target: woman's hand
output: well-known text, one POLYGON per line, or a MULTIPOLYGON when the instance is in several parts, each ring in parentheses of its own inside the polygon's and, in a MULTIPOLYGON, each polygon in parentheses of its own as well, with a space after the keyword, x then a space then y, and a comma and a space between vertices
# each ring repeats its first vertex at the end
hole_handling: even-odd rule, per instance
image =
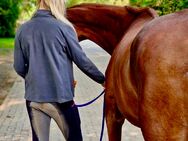
POLYGON ((104 82, 100 85, 103 85, 101 86, 105 88, 105 82, 104 82))
POLYGON ((76 87, 77 81, 75 79, 73 82, 74 89, 76 87))

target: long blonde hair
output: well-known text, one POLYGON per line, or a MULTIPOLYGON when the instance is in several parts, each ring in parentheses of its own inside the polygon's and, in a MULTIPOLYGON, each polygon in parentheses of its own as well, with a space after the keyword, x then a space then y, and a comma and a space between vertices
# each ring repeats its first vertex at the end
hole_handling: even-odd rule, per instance
POLYGON ((49 10, 51 11, 53 16, 55 16, 56 19, 60 20, 65 23, 72 27, 74 30, 75 32, 75 30, 71 22, 69 22, 67 18, 65 16, 66 7, 65 6, 65 2, 64 0, 41 0, 37 0, 37 3, 38 9, 41 3, 41 1, 43 2, 43 4, 44 8, 49 10))

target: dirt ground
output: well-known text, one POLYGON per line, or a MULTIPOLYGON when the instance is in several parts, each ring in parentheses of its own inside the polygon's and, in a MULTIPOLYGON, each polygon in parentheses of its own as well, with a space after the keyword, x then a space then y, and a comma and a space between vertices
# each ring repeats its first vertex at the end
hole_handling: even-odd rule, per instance
POLYGON ((16 78, 16 74, 13 69, 13 54, 11 51, 11 53, 4 55, 0 55, 0 103, 1 105, 3 101, 9 92, 16 78))

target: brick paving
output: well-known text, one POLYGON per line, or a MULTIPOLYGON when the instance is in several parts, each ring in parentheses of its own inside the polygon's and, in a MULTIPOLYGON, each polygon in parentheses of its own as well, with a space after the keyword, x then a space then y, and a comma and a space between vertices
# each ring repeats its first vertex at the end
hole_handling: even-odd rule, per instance
MULTIPOLYGON (((0 107, 0 141, 31 141, 31 132, 28 118, 25 105, 24 94, 24 82, 20 77, 16 77, 16 80, 11 90, 3 103, 0 107)), ((83 137, 84 141, 99 141, 100 132, 101 128, 102 114, 102 110, 103 96, 97 101, 89 106, 79 109, 82 125, 82 129, 83 137)), ((103 89, 101 86, 93 81, 84 74, 74 65, 75 70, 74 72, 75 76, 75 80, 78 82, 75 91, 75 96, 76 94, 75 100, 77 104, 84 103, 92 99, 98 95, 103 89)), ((104 73, 109 60, 110 56, 101 49, 94 44, 88 41, 81 42, 81 44, 88 57, 93 61, 100 70, 104 73)), ((126 120, 123 126, 122 137, 122 141, 144 141, 141 133, 140 129, 133 126, 126 120)), ((65 141, 57 126, 53 120, 52 120, 50 132, 50 141, 65 141)), ((104 131, 103 141, 108 141, 107 133, 105 128, 105 133, 104 131)))

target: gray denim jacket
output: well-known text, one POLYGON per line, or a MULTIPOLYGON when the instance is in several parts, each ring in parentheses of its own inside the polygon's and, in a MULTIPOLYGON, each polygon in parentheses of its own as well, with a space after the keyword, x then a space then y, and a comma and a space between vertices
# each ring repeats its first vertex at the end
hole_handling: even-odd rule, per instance
POLYGON ((73 66, 72 61, 88 76, 95 81, 99 83, 103 83, 105 79, 104 76, 91 61, 90 61, 82 50, 80 46, 75 33, 73 29, 69 26, 53 17, 50 11, 44 10, 38 10, 31 20, 22 25, 18 30, 16 34, 15 40, 14 61, 14 67, 17 73, 25 79, 25 96, 26 100, 38 102, 55 102, 62 103, 68 101, 73 100, 74 95, 73 76, 73 66))

